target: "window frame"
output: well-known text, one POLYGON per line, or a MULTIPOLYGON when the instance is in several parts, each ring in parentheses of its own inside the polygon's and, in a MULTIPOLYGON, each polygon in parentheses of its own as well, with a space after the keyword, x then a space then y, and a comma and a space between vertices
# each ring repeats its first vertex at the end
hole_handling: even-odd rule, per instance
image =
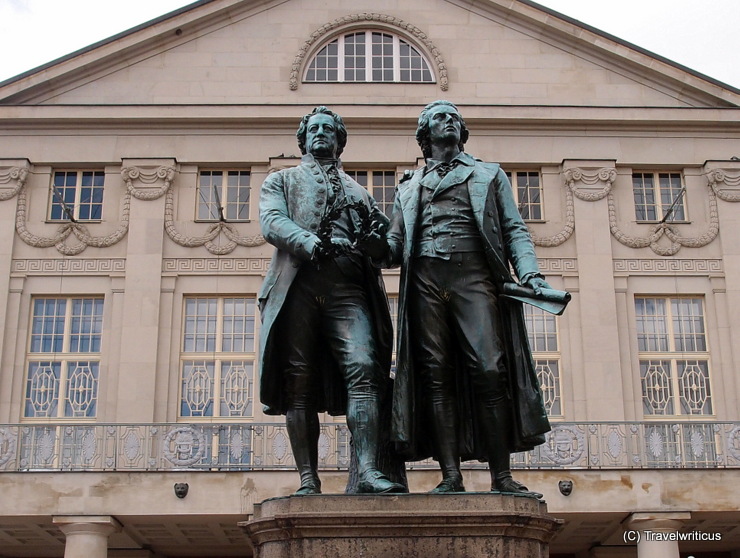
POLYGON ((637 223, 653 224, 663 222, 682 224, 689 222, 688 211, 688 205, 686 201, 686 187, 685 178, 682 172, 666 170, 633 170, 631 174, 632 186, 632 197, 635 213, 635 219, 637 223), (666 213, 679 194, 680 198, 670 216, 666 217, 666 213), (661 179, 665 175, 669 179, 668 189, 662 188, 661 179), (639 202, 637 197, 640 192, 644 199, 652 195, 653 203, 647 201, 639 202), (645 184, 646 177, 651 177, 652 186, 650 190, 646 189, 645 184), (677 178, 680 184, 677 190, 671 184, 672 178, 677 178), (641 175, 642 187, 638 189, 635 182, 638 175, 641 175), (656 219, 647 218, 651 208, 656 212, 656 219), (682 218, 676 218, 678 207, 682 213, 682 218), (664 194, 671 196, 670 201, 662 199, 664 194), (643 208, 644 213, 642 217, 640 208, 643 208))
POLYGON ((391 217, 395 198, 395 192, 398 182, 398 174, 394 169, 372 168, 363 167, 357 168, 345 169, 345 173, 363 187, 364 187, 377 203, 379 208, 384 212, 386 216, 391 217), (391 184, 374 184, 376 176, 382 175, 383 180, 392 177, 391 184), (361 180, 358 180, 360 173, 366 173, 366 184, 363 184, 361 180), (380 200, 376 195, 376 190, 383 193, 380 200), (391 191, 391 199, 388 200, 386 194, 391 191))
MULTIPOLYGON (((251 421, 255 418, 256 392, 258 388, 257 367, 258 324, 257 297, 253 295, 192 294, 183 296, 182 303, 182 316, 179 341, 177 402, 177 421, 182 422, 212 422, 251 421), (185 397, 186 382, 185 369, 186 363, 202 363, 205 369, 207 362, 212 362, 211 393, 210 403, 204 409, 211 408, 211 414, 192 414, 184 414, 186 402, 185 397), (199 317, 201 314, 188 314, 188 302, 193 300, 216 301, 216 313, 213 317, 215 328, 212 333, 214 345, 212 350, 206 346, 205 350, 186 350, 189 316, 199 317), (247 306, 247 310, 252 309, 252 313, 248 313, 241 316, 245 321, 252 320, 252 329, 245 332, 245 338, 251 338, 251 351, 224 351, 223 347, 225 318, 227 315, 224 310, 225 300, 244 300, 247 306), (226 404, 223 399, 224 363, 240 361, 247 364, 246 370, 247 394, 248 401, 245 405, 248 409, 247 413, 240 415, 223 414, 222 409, 226 404)), ((211 332, 207 330, 203 335, 196 330, 195 335, 209 336, 211 332)), ((211 319, 211 315, 206 313, 205 318, 211 319)))
POLYGON ((520 214, 525 222, 545 222, 545 215, 543 199, 542 173, 540 169, 515 168, 512 170, 504 170, 510 182, 515 201, 520 214), (535 202, 527 203, 525 207, 534 207, 538 209, 540 214, 539 217, 524 217, 522 203, 520 199, 520 194, 519 175, 527 174, 527 178, 531 175, 536 175, 538 182, 537 187, 532 187, 528 185, 524 186, 527 191, 536 190, 538 194, 538 198, 535 202))
MULTIPOLYGON (((48 296, 31 296, 29 329, 26 350, 23 404, 22 415, 25 422, 54 420, 67 421, 94 421, 99 414, 101 367, 103 348, 103 326, 105 307, 105 297, 101 295, 92 295, 48 296), (30 401, 32 390, 37 378, 36 374, 31 375, 31 367, 35 364, 51 368, 58 362, 58 374, 55 382, 58 386, 51 407, 57 409, 53 412, 29 415, 29 409, 34 404, 30 401), (52 317, 57 322, 61 314, 36 314, 36 302, 47 303, 51 301, 65 302, 64 314, 61 318, 61 334, 56 333, 56 325, 50 341, 54 342, 54 337, 61 338, 61 349, 33 351, 35 341, 44 342, 44 318, 52 317), (91 370, 87 379, 90 383, 91 399, 87 407, 92 410, 81 415, 73 410, 74 404, 69 398, 74 375, 84 362, 91 370), (100 303, 99 310, 95 305, 91 314, 79 314, 80 320, 79 327, 84 329, 85 320, 91 320, 90 332, 79 331, 80 343, 84 334, 89 333, 89 342, 95 344, 93 338, 97 337, 97 350, 80 350, 79 343, 75 352, 71 351, 74 334, 74 305, 78 300, 83 304, 83 310, 86 302, 100 303), (78 363, 78 368, 70 370, 73 363, 78 363), (41 329, 40 337, 36 338, 38 329, 41 329), (67 407, 72 408, 72 412, 68 415, 67 407), (93 330, 97 324, 97 331, 93 330)), ((78 389, 84 390, 85 386, 80 385, 78 389)))
POLYGON ((407 37, 387 29, 372 27, 369 28, 346 29, 322 42, 309 58, 302 75, 302 83, 361 83, 434 84, 438 82, 431 63, 423 48, 407 37), (379 69, 383 71, 386 67, 375 68, 374 60, 380 58, 382 63, 383 54, 376 55, 373 51, 374 44, 373 37, 374 33, 392 38, 392 45, 393 79, 374 79, 373 70, 379 69), (366 79, 347 79, 346 71, 355 71, 355 76, 359 68, 346 68, 345 63, 348 57, 357 56, 356 54, 347 54, 347 37, 354 37, 360 34, 365 34, 364 73, 366 79), (415 52, 421 60, 421 68, 402 68, 401 58, 405 56, 401 54, 401 46, 402 42, 415 52), (314 68, 314 63, 328 46, 337 42, 336 55, 329 55, 336 58, 336 67, 331 67, 328 63, 325 68, 314 68), (422 74, 422 80, 410 79, 401 81, 402 71, 412 72, 418 69, 422 74), (309 72, 318 70, 326 70, 327 75, 325 79, 309 78, 309 72), (337 79, 329 79, 329 70, 336 70, 337 79), (429 80, 424 80, 424 72, 429 73, 429 80))
POLYGON ((562 354, 560 348, 560 330, 558 317, 528 304, 523 305, 525 325, 532 356, 538 381, 547 413, 549 419, 564 419, 565 415, 562 379, 562 354), (553 377, 550 389, 552 393, 548 394, 543 387, 544 366, 552 366, 552 362, 556 365, 554 370, 550 367, 550 372, 553 377), (540 347, 537 341, 538 336, 543 336, 545 344, 554 343, 554 349, 548 346, 540 347), (541 321, 545 327, 540 330, 535 325, 541 321), (548 405, 548 399, 551 395, 552 403, 548 405), (548 324, 552 324, 552 329, 548 329, 548 324), (546 338, 552 335, 552 341, 546 338), (552 411, 557 405, 557 412, 552 411))
POLYGON ((94 223, 103 221, 103 212, 106 174, 104 170, 91 168, 82 169, 57 169, 52 171, 49 189, 49 199, 47 213, 47 222, 58 223, 77 222, 94 223), (93 190, 93 197, 96 190, 100 192, 100 201, 92 201, 83 203, 80 199, 82 190, 89 187, 93 190), (74 185, 67 185, 65 179, 65 184, 61 185, 63 190, 59 190, 60 185, 56 185, 56 176, 64 173, 65 177, 74 174, 76 178, 74 185), (80 214, 83 206, 89 206, 91 215, 94 207, 99 208, 99 217, 94 217, 81 218, 80 214), (92 173, 93 184, 89 186, 82 184, 86 173, 92 173), (72 219, 68 215, 60 199, 61 197, 67 206, 71 205, 72 219), (67 189, 73 192, 73 201, 65 199, 67 189), (102 185, 95 184, 95 177, 102 177, 102 185), (55 217, 55 211, 58 207, 60 217, 55 217))
MULTIPOLYGON (((211 223, 221 221, 233 223, 250 222, 252 207, 252 174, 251 169, 235 168, 203 168, 198 170, 196 190, 195 221, 211 223), (247 182, 246 186, 247 196, 246 201, 229 202, 229 192, 233 187, 237 192, 237 198, 240 190, 246 187, 242 184, 230 185, 228 178, 232 173, 237 175, 240 179, 246 174, 247 182), (218 198, 210 196, 213 190, 205 196, 202 189, 204 186, 202 182, 205 173, 210 173, 211 181, 216 173, 221 173, 221 183, 218 187, 218 198), (201 208, 205 207, 209 215, 213 214, 212 206, 216 207, 216 214, 211 217, 201 217, 201 208), (229 207, 236 207, 237 218, 229 217, 229 207), (246 218, 238 218, 242 206, 246 206, 246 218), (223 210, 223 218, 216 204, 220 199, 223 210)), ((211 182, 211 188, 215 188, 211 182)))
MULTIPOLYGON (((716 405, 712 371, 706 313, 706 298, 701 295, 655 295, 635 294, 633 302, 635 324, 640 406, 645 420, 677 419, 682 420, 705 420, 716 417, 716 405), (703 406, 708 406, 708 412, 684 412, 684 397, 681 387, 681 374, 678 363, 685 363, 687 367, 693 362, 696 369, 701 370, 700 363, 704 365, 704 377, 706 396, 703 406), (650 371, 653 366, 663 366, 663 375, 668 377, 669 390, 668 401, 665 405, 666 409, 671 408, 674 412, 650 412, 650 402, 647 391, 650 386, 647 382, 655 382, 648 375, 657 376, 657 371, 650 371), (694 339, 693 343, 698 344, 700 339, 704 345, 703 350, 690 350, 676 346, 676 329, 675 324, 677 319, 681 322, 700 319, 701 331, 694 339), (664 318, 659 322, 655 322, 662 331, 653 335, 664 335, 666 344, 664 348, 648 350, 641 347, 641 318, 664 318), (640 314, 638 310, 638 300, 654 300, 663 301, 665 314, 640 314), (674 301, 685 301, 698 302, 701 314, 676 315, 673 308, 674 301), (668 369, 666 374, 664 363, 668 363, 668 369)), ((690 401, 686 406, 691 407, 690 401)))

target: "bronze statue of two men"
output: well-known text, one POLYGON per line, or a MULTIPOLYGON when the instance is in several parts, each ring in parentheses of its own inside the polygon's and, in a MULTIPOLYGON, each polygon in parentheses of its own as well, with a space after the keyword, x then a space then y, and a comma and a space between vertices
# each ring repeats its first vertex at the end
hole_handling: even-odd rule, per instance
POLYGON ((516 283, 509 273, 512 267, 520 283, 536 295, 550 288, 540 273, 530 235, 518 211, 508 179, 497 163, 485 163, 464 152, 469 130, 454 104, 436 100, 421 111, 416 137, 427 163, 398 185, 390 224, 368 192, 343 172, 339 158, 348 136, 341 118, 325 107, 318 107, 302 120, 296 136, 303 156, 300 166, 270 174, 261 189, 260 216, 263 236, 277 248, 259 297, 263 323, 261 338, 261 399, 268 414, 285 414, 288 432, 301 480, 297 494, 318 494, 322 490, 317 470, 318 412, 346 416, 357 459, 358 493, 406 493, 404 483, 393 482, 378 466, 381 424, 389 424, 396 451, 407 461, 433 457, 441 464, 442 480, 432 493, 464 492, 460 460, 477 459, 489 462, 492 490, 542 497, 511 478, 509 466, 511 452, 528 450, 543 442, 549 425, 536 377, 525 328, 521 302, 502 295, 505 284, 516 283), (380 268, 401 266, 397 336, 397 368, 392 387, 391 417, 381 417, 381 401, 388 385, 392 340, 391 324, 380 268))

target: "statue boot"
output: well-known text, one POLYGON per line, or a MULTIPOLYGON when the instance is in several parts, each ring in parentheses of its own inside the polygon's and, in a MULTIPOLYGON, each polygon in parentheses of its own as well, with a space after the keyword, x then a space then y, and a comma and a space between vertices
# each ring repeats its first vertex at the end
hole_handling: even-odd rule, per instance
POLYGON ((408 492, 407 488, 403 485, 392 481, 377 468, 377 459, 379 443, 379 403, 378 399, 358 398, 350 395, 347 412, 347 423, 352 435, 354 450, 357 456, 359 478, 358 493, 382 494, 389 493, 404 493, 408 492))
POLYGON ((465 492, 461 470, 458 445, 457 411, 453 398, 446 398, 433 402, 433 421, 435 448, 436 457, 440 465, 443 477, 441 482, 429 493, 448 493, 465 492))
POLYGON ((301 483, 295 495, 321 494, 321 482, 318 475, 318 444, 320 429, 317 413, 303 409, 289 409, 286 415, 286 423, 294 459, 299 472, 301 483))
POLYGON ((491 406, 481 405, 481 422, 486 432, 486 447, 489 458, 489 465, 492 482, 492 491, 499 491, 503 493, 510 493, 526 495, 540 499, 544 496, 540 493, 531 491, 525 486, 512 478, 510 467, 510 445, 509 441, 512 425, 512 413, 507 401, 498 401, 491 406))

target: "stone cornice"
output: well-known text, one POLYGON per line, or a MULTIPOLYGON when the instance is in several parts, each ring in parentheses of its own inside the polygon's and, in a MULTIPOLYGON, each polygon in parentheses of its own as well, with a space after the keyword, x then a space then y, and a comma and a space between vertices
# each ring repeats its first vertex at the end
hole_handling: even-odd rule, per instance
MULTIPOLYGON (((159 105, 114 105, 80 106, 45 105, 0 107, 0 126, 7 131, 55 130, 150 130, 155 125, 158 131, 184 131, 191 133, 209 133, 236 130, 285 129, 294 133, 298 121, 306 109, 299 106, 287 105, 271 106, 270 115, 265 115, 264 105, 181 105, 164 107, 159 105)), ((463 105, 459 106, 473 133, 483 130, 557 129, 572 130, 582 136, 585 125, 589 131, 643 131, 655 137, 656 132, 687 133, 703 132, 710 136, 736 133, 740 139, 740 108, 583 107, 557 106, 463 105)), ((355 105, 333 104, 332 109, 342 115, 345 121, 355 127, 364 125, 383 128, 399 128, 413 135, 421 106, 416 104, 402 105, 355 105)))

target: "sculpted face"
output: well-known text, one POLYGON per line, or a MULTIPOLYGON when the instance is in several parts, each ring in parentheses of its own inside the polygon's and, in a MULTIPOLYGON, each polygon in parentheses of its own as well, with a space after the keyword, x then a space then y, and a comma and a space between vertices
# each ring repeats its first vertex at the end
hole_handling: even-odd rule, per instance
POLYGON ((315 156, 327 158, 330 157, 335 158, 338 147, 338 141, 336 131, 336 125, 333 118, 326 114, 320 113, 311 117, 307 123, 306 132, 306 148, 307 152, 315 156))
POLYGON ((558 484, 559 489, 561 493, 565 496, 569 496, 572 492, 573 488, 573 480, 561 480, 558 484))
POLYGON ((174 490, 177 497, 181 499, 186 497, 189 491, 189 487, 188 483, 174 483, 174 490))
POLYGON ((462 125, 460 115, 453 107, 445 105, 439 105, 431 109, 428 116, 429 122, 430 141, 434 145, 458 145, 460 141, 462 125))

